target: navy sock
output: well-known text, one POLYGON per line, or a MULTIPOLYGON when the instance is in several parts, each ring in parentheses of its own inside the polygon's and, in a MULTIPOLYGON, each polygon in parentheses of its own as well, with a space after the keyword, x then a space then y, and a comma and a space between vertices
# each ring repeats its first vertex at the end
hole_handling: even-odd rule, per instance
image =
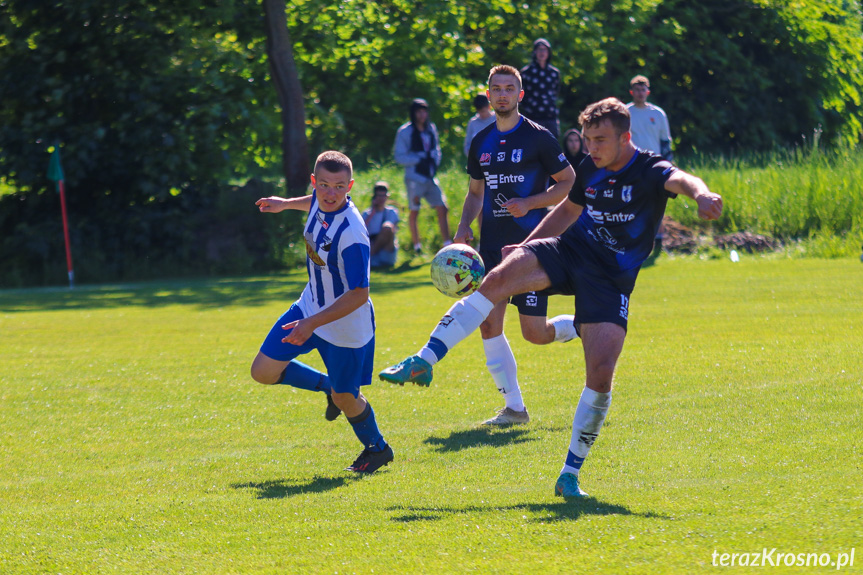
POLYGON ((379 452, 386 448, 387 444, 379 430, 373 409, 368 402, 365 409, 359 416, 347 418, 360 442, 371 451, 375 452, 379 452))
POLYGON ((286 367, 277 383, 311 391, 321 391, 329 395, 332 391, 330 381, 327 375, 309 366, 297 361, 291 361, 286 367))

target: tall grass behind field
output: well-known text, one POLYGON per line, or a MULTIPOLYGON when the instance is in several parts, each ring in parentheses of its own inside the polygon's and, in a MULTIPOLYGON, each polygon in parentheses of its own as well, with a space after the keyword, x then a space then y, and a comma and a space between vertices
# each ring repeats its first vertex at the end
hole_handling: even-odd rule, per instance
MULTIPOLYGON (((785 247, 785 254, 795 257, 840 257, 860 254, 863 241, 863 150, 821 151, 799 148, 794 150, 763 155, 751 154, 733 158, 699 158, 681 162, 681 167, 701 177, 712 190, 723 195, 725 212, 718 222, 704 222, 698 218, 695 203, 684 196, 668 202, 667 214, 683 224, 711 234, 721 234, 745 231, 777 238, 785 247)), ((361 210, 369 207, 373 182, 383 179, 390 183, 392 205, 398 206, 403 221, 399 231, 399 239, 403 252, 400 262, 409 259, 410 236, 407 223, 408 209, 401 166, 391 164, 371 168, 355 175, 356 181, 352 197, 361 210)), ((451 233, 455 234, 468 184, 468 178, 460 159, 450 161, 438 176, 450 207, 449 218, 451 233)), ((423 202, 420 212, 419 229, 428 256, 440 247, 442 241, 434 211, 423 202)))
MULTIPOLYGON (((745 231, 771 236, 795 247, 794 252, 817 257, 833 257, 858 254, 863 240, 863 195, 860 188, 863 177, 863 152, 856 150, 822 152, 799 150, 772 154, 764 157, 752 156, 741 159, 724 158, 695 161, 692 166, 683 166, 703 179, 712 190, 722 195, 724 200, 724 213, 721 219, 712 225, 715 232, 722 233, 745 231)), ((705 223, 699 221, 692 201, 685 197, 669 202, 668 215, 686 225, 704 227, 705 223)))

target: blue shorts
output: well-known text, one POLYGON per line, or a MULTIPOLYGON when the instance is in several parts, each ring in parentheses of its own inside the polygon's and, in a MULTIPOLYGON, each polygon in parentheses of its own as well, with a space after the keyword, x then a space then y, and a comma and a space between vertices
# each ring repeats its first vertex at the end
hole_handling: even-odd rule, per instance
MULTIPOLYGON (((548 295, 544 291, 540 292, 529 292, 512 296, 508 302, 517 307, 519 314, 527 316, 543 317, 547 317, 548 301, 548 295)), ((501 250, 481 250, 480 255, 486 268, 486 274, 499 265, 502 261, 501 250)))
POLYGON ((591 255, 591 246, 577 246, 563 238, 556 237, 534 240, 524 245, 534 253, 551 281, 551 287, 544 291, 553 294, 575 295, 575 326, 584 323, 613 323, 627 329, 629 300, 638 270, 611 275, 607 271, 608 267, 591 255))
POLYGON ((268 357, 277 361, 291 361, 300 355, 306 354, 316 349, 323 361, 334 392, 351 394, 358 398, 361 386, 370 384, 372 379, 375 342, 374 336, 365 346, 358 348, 350 348, 337 346, 328 342, 314 334, 303 344, 298 346, 280 341, 289 334, 291 330, 284 330, 280 326, 305 317, 296 302, 279 319, 273 326, 259 350, 268 357))

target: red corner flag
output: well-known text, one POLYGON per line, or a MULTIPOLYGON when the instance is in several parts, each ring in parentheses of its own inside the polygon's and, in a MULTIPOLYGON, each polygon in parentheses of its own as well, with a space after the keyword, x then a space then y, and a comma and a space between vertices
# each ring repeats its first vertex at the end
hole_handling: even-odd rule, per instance
POLYGON ((58 143, 51 154, 48 172, 48 178, 55 182, 56 188, 60 195, 63 226, 64 233, 67 268, 70 288, 74 288, 74 272, 71 253, 67 213, 65 197, 65 191, 64 176, 61 163, 59 145, 58 143))

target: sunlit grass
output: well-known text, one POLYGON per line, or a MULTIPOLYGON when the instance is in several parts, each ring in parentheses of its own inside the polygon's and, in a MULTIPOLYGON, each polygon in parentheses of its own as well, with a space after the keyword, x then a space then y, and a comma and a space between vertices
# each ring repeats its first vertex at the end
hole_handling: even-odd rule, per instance
MULTIPOLYGON (((538 347, 523 342, 512 313, 507 324, 532 422, 528 427, 488 431, 476 426, 502 403, 485 369, 480 340, 474 335, 439 364, 430 389, 374 383, 366 392, 397 458, 385 471, 362 479, 343 471, 360 450, 343 417, 328 424, 322 395, 252 383, 247 367, 273 320, 296 298, 305 281, 304 275, 198 282, 154 283, 65 289, 0 291, 0 499, 0 572, 7 573, 511 573, 712 573, 711 553, 762 551, 837 553, 860 547, 860 478, 863 306, 859 298, 863 266, 857 259, 765 259, 744 254, 741 262, 663 257, 643 271, 632 299, 630 330, 618 370, 611 413, 583 471, 583 485, 595 498, 583 504, 567 503, 551 495, 568 444, 572 416, 585 373, 579 342, 538 347)), ((377 326, 377 369, 416 351, 451 301, 433 291, 424 266, 372 276, 377 326)), ((569 298, 554 297, 550 314, 571 310, 569 298)))

